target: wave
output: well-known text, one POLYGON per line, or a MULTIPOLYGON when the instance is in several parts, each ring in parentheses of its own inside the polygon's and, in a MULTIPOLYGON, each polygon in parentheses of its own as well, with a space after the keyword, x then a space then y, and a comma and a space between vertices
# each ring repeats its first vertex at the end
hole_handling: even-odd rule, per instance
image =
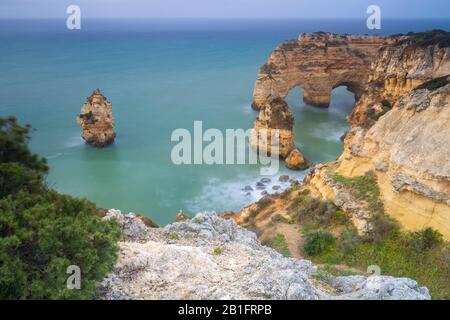
POLYGON ((64 154, 60 152, 53 155, 51 155, 44 157, 49 160, 50 160, 58 158, 64 154))
POLYGON ((69 147, 70 148, 79 146, 84 144, 85 143, 82 137, 78 134, 78 135, 71 137, 68 139, 67 140, 64 144, 65 147, 69 147))
MULTIPOLYGON (((258 178, 246 176, 237 178, 236 180, 223 182, 218 177, 210 178, 206 184, 201 190, 199 194, 191 200, 185 201, 185 205, 188 212, 193 213, 208 211, 239 211, 246 206, 252 203, 256 202, 264 196, 263 192, 265 191, 269 194, 273 194, 286 190, 290 185, 290 181, 282 182, 279 181, 280 175, 270 177, 270 182, 264 183, 265 189, 257 189, 257 184, 263 178, 259 176, 258 178), (245 190, 245 186, 250 186, 253 190, 245 190), (273 189, 274 186, 279 186, 278 190, 273 189)), ((294 178, 301 181, 307 172, 303 172, 293 173, 289 172, 290 178, 294 178)))

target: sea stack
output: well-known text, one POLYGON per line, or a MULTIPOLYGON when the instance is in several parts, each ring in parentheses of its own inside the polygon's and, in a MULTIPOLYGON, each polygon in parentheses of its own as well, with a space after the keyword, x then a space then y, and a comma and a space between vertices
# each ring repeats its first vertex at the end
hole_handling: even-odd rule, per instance
POLYGON ((116 135, 113 130, 114 128, 114 121, 112 111, 112 105, 103 94, 97 88, 86 101, 82 107, 80 113, 77 117, 77 123, 82 127, 82 136, 85 141, 92 146, 100 148, 109 145, 114 142, 116 135))

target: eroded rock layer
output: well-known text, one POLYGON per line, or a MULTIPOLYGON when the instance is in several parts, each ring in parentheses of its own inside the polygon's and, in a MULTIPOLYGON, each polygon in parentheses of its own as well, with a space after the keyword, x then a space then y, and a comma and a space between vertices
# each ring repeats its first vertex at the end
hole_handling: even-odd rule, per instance
POLYGON ((301 34, 297 40, 287 41, 274 50, 270 55, 267 61, 260 69, 254 90, 253 99, 253 108, 260 111, 265 105, 267 101, 276 98, 284 99, 292 87, 302 86, 304 94, 304 100, 313 105, 325 107, 329 106, 332 89, 341 85, 346 85, 358 98, 363 93, 368 77, 370 65, 380 46, 393 39, 375 36, 341 35, 320 32, 311 34, 301 34))
POLYGON ((114 120, 112 112, 112 104, 108 101, 106 97, 102 95, 99 89, 96 89, 83 105, 80 113, 77 117, 77 123, 81 126, 83 139, 89 144, 95 147, 103 147, 113 143, 116 136, 113 130, 114 128, 114 120))
MULTIPOLYGON (((439 230, 445 238, 450 239, 450 94, 449 81, 450 67, 449 34, 444 32, 430 33, 399 37, 396 42, 380 49, 379 53, 372 64, 365 92, 357 103, 350 117, 351 128, 346 134, 343 154, 334 165, 319 166, 309 178, 308 182, 325 198, 337 202, 343 197, 341 190, 330 178, 330 174, 339 174, 350 177, 361 176, 370 171, 375 171, 385 211, 399 221, 408 229, 415 230, 430 226, 439 230)), ((356 217, 357 223, 363 230, 366 217, 356 217)))

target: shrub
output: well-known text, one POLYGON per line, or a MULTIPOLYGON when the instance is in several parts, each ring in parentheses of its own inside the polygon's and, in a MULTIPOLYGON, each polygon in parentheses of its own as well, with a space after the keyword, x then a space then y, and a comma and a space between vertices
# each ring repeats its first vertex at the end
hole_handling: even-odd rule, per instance
POLYGON ((420 85, 413 90, 424 89, 426 89, 430 91, 433 91, 448 84, 450 82, 449 79, 450 75, 446 75, 446 76, 435 78, 420 85))
POLYGON ((313 197, 307 196, 300 196, 298 202, 299 209, 298 220, 302 222, 303 220, 303 224, 308 224, 315 228, 322 227, 328 227, 334 225, 345 225, 348 223, 348 219, 345 213, 331 202, 329 201, 323 201, 313 197))
POLYGON ((331 247, 335 245, 335 239, 332 234, 327 231, 323 230, 314 231, 310 232, 306 235, 306 239, 303 248, 304 252, 308 255, 316 255, 324 252, 331 247))
POLYGON ((271 247, 282 254, 284 256, 289 257, 291 256, 286 239, 284 235, 279 233, 280 234, 277 234, 273 241, 271 243, 271 247))
POLYGON ((213 254, 216 255, 220 255, 222 253, 222 249, 221 247, 217 247, 213 250, 213 254))
POLYGON ((172 232, 170 235, 170 239, 173 240, 179 240, 179 237, 177 233, 176 232, 172 232))
POLYGON ((382 101, 380 102, 384 108, 391 109, 392 107, 392 105, 390 101, 386 99, 382 99, 384 100, 380 100, 382 101))
POLYGON ((332 176, 333 180, 349 188, 353 191, 356 198, 366 202, 368 206, 368 209, 372 211, 372 213, 383 212, 382 204, 379 200, 380 193, 375 174, 371 170, 362 176, 351 177, 347 177, 340 175, 336 175, 332 176))
POLYGON ((342 231, 341 236, 341 247, 344 253, 350 253, 355 252, 358 246, 361 242, 361 238, 358 234, 356 229, 354 228, 347 228, 342 231))
POLYGON ((409 241, 409 245, 414 249, 420 252, 434 248, 444 243, 442 234, 437 231, 429 227, 419 231, 415 232, 411 234, 409 241))
POLYGON ((112 268, 115 262, 118 249, 117 242, 122 235, 116 220, 102 221, 94 205, 86 200, 78 199, 49 190, 43 182, 48 169, 45 160, 31 153, 27 145, 30 126, 20 127, 14 118, 0 119, 0 255, 0 299, 79 299, 94 298, 96 282, 102 279, 112 268), (79 266, 81 273, 81 290, 68 290, 66 283, 69 276, 66 272, 69 265, 79 266))
POLYGON ((396 220, 384 214, 376 214, 371 217, 370 221, 371 229, 368 235, 368 239, 377 243, 381 242, 383 240, 397 235, 400 229, 400 226, 396 220))

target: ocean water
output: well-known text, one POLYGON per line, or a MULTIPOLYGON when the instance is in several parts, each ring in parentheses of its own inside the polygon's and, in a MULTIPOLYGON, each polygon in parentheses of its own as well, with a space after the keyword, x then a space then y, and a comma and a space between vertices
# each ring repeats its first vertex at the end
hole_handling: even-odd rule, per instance
MULTIPOLYGON (((31 123, 34 128, 31 145, 33 151, 47 158, 51 169, 47 179, 49 185, 62 192, 92 200, 100 207, 113 208, 145 214, 160 224, 171 222, 180 210, 193 214, 205 210, 212 211, 237 210, 259 198, 261 190, 248 195, 241 189, 246 185, 254 185, 261 178, 258 165, 173 165, 169 154, 174 144, 170 139, 172 131, 178 128, 193 129, 194 120, 202 120, 205 129, 250 128, 257 113, 250 108, 253 86, 259 66, 263 64, 271 51, 282 41, 296 38, 300 32, 327 31, 339 33, 370 33, 365 27, 365 21, 271 20, 91 20, 83 21, 81 31, 67 31, 63 20, 0 20, 0 116, 16 115, 21 123, 31 123), (94 149, 84 143, 75 119, 85 99, 96 88, 100 88, 113 105, 117 136, 116 142, 108 148, 94 149)), ((343 86, 333 91, 330 109, 319 109, 303 104, 301 88, 292 89, 287 99, 295 115, 297 143, 307 157, 317 163, 335 159, 342 152, 340 137, 347 128, 345 118, 352 109, 354 98, 343 86)), ((425 20, 421 21, 386 21, 380 33, 386 34, 439 28, 449 30, 450 22, 446 20, 425 20)), ((293 172, 281 167, 279 172, 301 179, 306 172, 293 172)), ((274 176, 268 190, 277 183, 278 176, 274 176)))

